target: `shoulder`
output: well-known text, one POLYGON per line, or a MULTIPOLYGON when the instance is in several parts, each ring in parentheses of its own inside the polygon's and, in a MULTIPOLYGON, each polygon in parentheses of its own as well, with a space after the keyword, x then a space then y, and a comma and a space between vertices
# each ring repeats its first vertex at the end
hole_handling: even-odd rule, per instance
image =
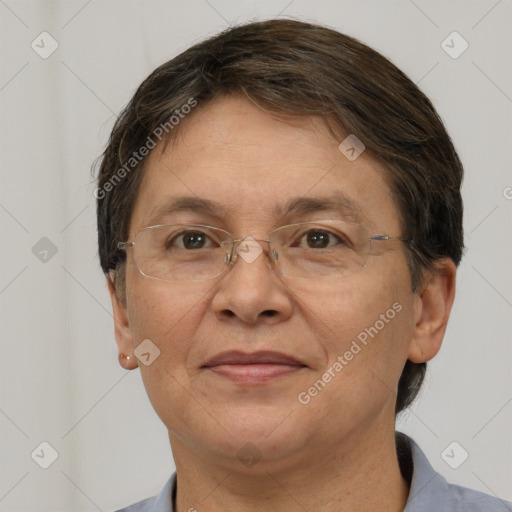
POLYGON ((142 500, 127 507, 118 510, 115 512, 173 512, 174 509, 173 504, 174 498, 176 491, 176 473, 173 474, 166 483, 160 493, 156 496, 142 500))
POLYGON ((506 501, 490 495, 464 487, 450 484, 448 484, 448 491, 452 496, 455 503, 461 503, 463 512, 512 512, 512 503, 506 501))
POLYGON ((402 447, 404 443, 408 446, 412 465, 412 472, 409 497, 404 512, 451 512, 512 512, 512 504, 497 497, 461 486, 448 483, 444 477, 435 471, 418 445, 410 438, 402 434, 397 434, 401 439, 402 447))
POLYGON ((512 503, 506 501, 491 495, 461 486, 450 484, 443 478, 445 485, 440 490, 439 499, 440 497, 439 506, 445 507, 438 509, 439 511, 460 512, 512 512, 512 503))
POLYGON ((129 506, 118 510, 115 512, 151 512, 154 508, 154 504, 156 499, 156 495, 155 497, 145 499, 129 506))

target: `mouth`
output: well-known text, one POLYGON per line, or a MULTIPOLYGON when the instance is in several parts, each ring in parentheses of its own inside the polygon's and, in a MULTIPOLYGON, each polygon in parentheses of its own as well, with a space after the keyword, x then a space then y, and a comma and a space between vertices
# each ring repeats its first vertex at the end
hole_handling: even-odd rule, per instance
POLYGON ((252 353, 246 353, 238 351, 231 351, 218 354, 201 367, 219 376, 231 380, 240 384, 260 384, 292 374, 307 367, 306 365, 291 356, 277 352, 263 351, 252 353))

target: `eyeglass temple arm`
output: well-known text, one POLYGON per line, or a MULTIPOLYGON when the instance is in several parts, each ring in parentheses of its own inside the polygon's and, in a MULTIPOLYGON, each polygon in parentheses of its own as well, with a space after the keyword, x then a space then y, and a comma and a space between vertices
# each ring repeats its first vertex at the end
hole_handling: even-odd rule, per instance
POLYGON ((376 235, 369 237, 370 240, 385 241, 400 241, 409 243, 413 244, 413 240, 408 239, 399 237, 393 237, 386 235, 376 235))

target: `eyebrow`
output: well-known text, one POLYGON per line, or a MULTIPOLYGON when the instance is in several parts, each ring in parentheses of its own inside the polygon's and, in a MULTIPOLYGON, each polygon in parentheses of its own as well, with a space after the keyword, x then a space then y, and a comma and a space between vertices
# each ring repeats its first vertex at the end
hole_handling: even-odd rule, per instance
MULTIPOLYGON (((315 197, 303 196, 292 198, 282 205, 276 205, 273 210, 273 216, 283 218, 295 215, 304 215, 324 211, 333 211, 341 214, 352 222, 361 222, 364 217, 360 208, 353 200, 340 191, 328 196, 315 197)), ((157 223, 166 217, 176 213, 185 212, 192 212, 206 215, 220 219, 225 218, 227 213, 233 209, 227 209, 217 201, 191 196, 171 197, 165 202, 156 206, 151 212, 149 218, 150 224, 157 223)))

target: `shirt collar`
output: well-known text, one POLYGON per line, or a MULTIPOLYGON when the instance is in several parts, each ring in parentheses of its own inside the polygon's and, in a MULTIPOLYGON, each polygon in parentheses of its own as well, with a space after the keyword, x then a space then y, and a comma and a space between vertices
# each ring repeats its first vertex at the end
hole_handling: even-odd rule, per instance
POLYGON ((147 512, 174 512, 174 508, 173 504, 175 500, 176 492, 177 476, 175 471, 161 491, 152 502, 151 507, 147 512))
POLYGON ((455 510, 455 508, 446 508, 453 498, 449 491, 449 485, 444 477, 435 471, 431 465, 423 452, 414 440, 403 434, 397 433, 405 442, 409 448, 412 461, 412 477, 408 499, 405 507, 404 512, 431 512, 435 510, 440 512, 446 510, 455 510))

